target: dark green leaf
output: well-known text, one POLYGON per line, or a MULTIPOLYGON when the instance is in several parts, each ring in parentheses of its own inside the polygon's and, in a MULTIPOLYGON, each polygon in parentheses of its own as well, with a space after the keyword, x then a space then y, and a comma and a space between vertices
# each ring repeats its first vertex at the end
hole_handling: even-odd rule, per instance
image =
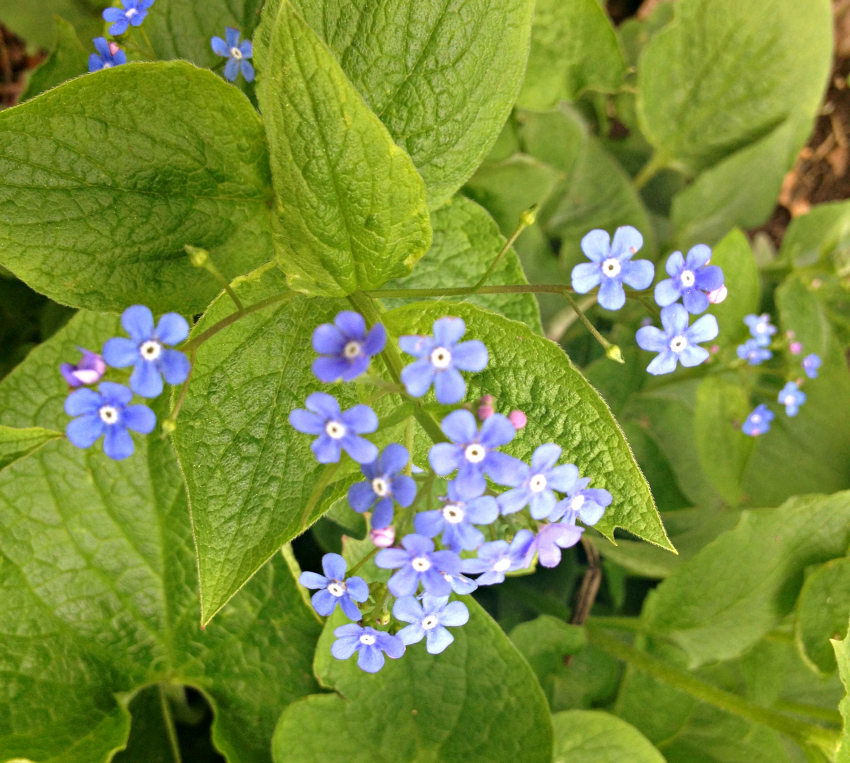
POLYGON ((28 100, 74 77, 87 73, 89 52, 83 46, 77 36, 73 26, 58 16, 54 20, 56 28, 56 45, 48 58, 31 74, 20 102, 28 100))
POLYGON ((830 643, 831 639, 839 640, 847 636, 848 618, 850 611, 850 558, 833 559, 815 570, 806 580, 797 603, 796 643, 804 660, 822 674, 832 673, 836 668, 835 653, 830 643))
POLYGON ((24 457, 37 450, 49 441, 63 437, 61 432, 38 427, 20 428, 14 428, 0 425, 0 471, 19 459, 24 457))
POLYGON ((153 685, 145 688, 138 692, 129 703, 128 709, 132 720, 127 746, 113 758, 112 763, 180 763, 180 759, 175 757, 173 748, 170 743, 167 716, 170 720, 171 713, 163 685, 153 685))
POLYGON ((615 716, 599 711, 572 710, 558 713, 552 717, 555 736, 555 751, 552 763, 621 763, 625 761, 632 763, 664 763, 664 759, 655 747, 636 729, 615 716))

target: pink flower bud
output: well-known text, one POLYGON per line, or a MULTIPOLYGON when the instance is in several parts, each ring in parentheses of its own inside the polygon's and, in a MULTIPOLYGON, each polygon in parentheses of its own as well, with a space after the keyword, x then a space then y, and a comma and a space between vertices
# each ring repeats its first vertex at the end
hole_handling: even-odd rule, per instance
POLYGON ((803 349, 803 345, 799 342, 791 342, 789 346, 789 351, 794 355, 800 355, 803 349))
POLYGON ((527 417, 525 413, 519 410, 514 410, 509 414, 508 419, 514 426, 517 431, 525 427, 527 423, 527 417))
POLYGON ((78 350, 82 353, 82 358, 76 366, 64 362, 60 367, 60 371, 70 387, 76 387, 95 384, 99 382, 105 373, 107 368, 105 361, 99 354, 91 352, 78 346, 78 350))
POLYGON ((489 417, 495 412, 492 406, 493 398, 491 395, 485 395, 480 399, 477 414, 479 420, 483 421, 489 417))
POLYGON ((395 529, 391 526, 380 529, 372 529, 370 532, 370 539, 374 545, 380 548, 387 548, 393 545, 395 538, 395 529))
POLYGON ((708 298, 711 304, 719 304, 723 302, 726 298, 728 294, 727 286, 723 285, 708 294, 708 298))
POLYGON ((720 349, 719 345, 715 344, 708 349, 711 354, 715 354, 720 351, 718 350, 720 349))
POLYGON ((114 42, 109 42, 108 45, 110 53, 113 57, 120 49, 119 46, 114 42))
POLYGON ((787 332, 786 330, 786 337, 789 339, 794 339, 796 333, 792 330, 788 330, 787 332))

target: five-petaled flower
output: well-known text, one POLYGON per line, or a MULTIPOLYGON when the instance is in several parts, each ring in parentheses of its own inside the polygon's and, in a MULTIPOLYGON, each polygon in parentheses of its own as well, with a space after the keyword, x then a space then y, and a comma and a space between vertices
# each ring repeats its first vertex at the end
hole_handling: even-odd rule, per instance
POLYGON ((441 573, 448 575, 458 575, 461 571, 461 558, 456 554, 447 550, 435 551, 434 543, 430 539, 418 534, 408 534, 402 540, 403 549, 389 548, 381 550, 375 557, 375 563, 379 568, 397 570, 388 581, 388 587, 391 593, 396 596, 415 595, 421 580, 424 590, 436 596, 447 596, 451 591, 451 585, 441 573))
POLYGON ((561 447, 555 444, 549 443, 538 446, 532 456, 530 468, 524 463, 508 484, 514 488, 503 493, 497 498, 502 515, 512 514, 519 511, 529 504, 532 518, 539 520, 548 517, 558 501, 554 491, 565 494, 578 478, 579 470, 575 465, 569 464, 555 466, 562 453, 561 447))
POLYGON ((820 367, 822 362, 820 357, 816 354, 810 354, 804 358, 801 365, 804 371, 808 377, 813 379, 818 377, 818 370, 820 367))
POLYGON ((224 68, 224 77, 229 81, 234 82, 241 71, 246 81, 252 82, 256 74, 252 65, 247 59, 252 58, 253 48, 250 40, 240 41, 240 31, 232 27, 226 27, 225 34, 225 40, 215 35, 211 40, 211 47, 216 54, 228 59, 224 68))
POLYGON ((778 401, 786 407, 786 415, 794 417, 798 412, 800 406, 806 401, 807 395, 800 390, 795 382, 789 380, 779 393, 778 397, 778 401))
POLYGON ((561 559, 561 549, 565 549, 576 545, 581 538, 584 529, 569 523, 555 523, 546 525, 541 528, 526 552, 526 567, 530 564, 536 552, 541 566, 552 568, 559 566, 561 559))
POLYGON ((758 338, 752 337, 744 342, 744 344, 738 346, 736 351, 739 358, 744 359, 752 366, 756 366, 773 357, 773 353, 758 338))
POLYGON ((459 595, 465 595, 470 593, 477 589, 477 583, 473 580, 459 573, 454 575, 450 575, 445 573, 441 573, 450 585, 453 591, 459 595))
POLYGON ((660 281, 655 288, 655 300, 660 306, 665 307, 676 302, 681 298, 687 311, 692 314, 702 313, 708 308, 710 301, 709 294, 723 287, 723 273, 720 267, 708 264, 713 253, 707 245, 699 244, 690 249, 686 258, 678 251, 673 253, 667 260, 666 271, 671 278, 660 281))
POLYGON ((636 337, 638 345, 645 350, 660 353, 650 363, 646 370, 651 374, 658 375, 674 372, 678 361, 687 368, 698 365, 709 357, 709 352, 697 344, 714 339, 719 331, 716 318, 711 315, 702 316, 689 327, 689 314, 683 306, 677 303, 661 309, 661 320, 664 330, 651 326, 642 327, 637 332, 636 337))
POLYGON ((770 422, 775 418, 775 414, 764 404, 760 404, 749 414, 742 426, 743 433, 749 436, 759 436, 769 431, 770 427, 770 422))
POLYGON ((122 326, 131 338, 116 337, 108 340, 103 347, 103 357, 110 366, 121 368, 133 365, 134 369, 130 379, 130 387, 139 395, 150 398, 159 396, 163 389, 162 376, 170 385, 184 382, 190 372, 190 362, 184 353, 165 347, 183 342, 189 334, 188 322, 176 312, 163 314, 155 328, 151 310, 141 304, 125 309, 121 319, 122 326))
POLYGON ((445 317, 433 322, 433 337, 415 335, 399 337, 399 345, 404 352, 420 359, 402 369, 401 378, 409 395, 416 397, 424 396, 433 382, 437 401, 443 404, 454 404, 462 399, 466 391, 466 383, 458 370, 474 372, 482 371, 488 364, 488 353, 484 344, 477 339, 458 343, 466 330, 465 321, 456 317, 445 317))
POLYGON ((122 385, 104 381, 98 387, 99 392, 86 388, 76 390, 69 395, 65 402, 65 411, 68 415, 77 417, 67 425, 66 432, 68 439, 78 448, 88 448, 104 435, 103 449, 106 455, 113 460, 123 460, 134 453, 134 443, 127 429, 148 435, 156 425, 156 417, 152 410, 144 405, 129 405, 132 398, 132 390, 122 385))
POLYGON ((336 399, 326 393, 314 392, 305 400, 306 409, 294 409, 289 416, 289 423, 299 432, 319 436, 311 444, 311 448, 317 460, 321 463, 330 463, 339 462, 342 449, 353 459, 362 465, 374 461, 378 455, 378 447, 358 435, 374 432, 378 426, 378 419, 374 411, 366 405, 360 404, 342 412, 336 399))
POLYGON ((97 53, 93 53, 89 56, 88 65, 88 70, 90 73, 103 69, 107 69, 126 63, 126 53, 122 50, 114 43, 110 43, 103 37, 93 38, 93 43, 97 53))
POLYGON ((323 556, 322 561, 323 575, 308 571, 302 572, 298 581, 305 587, 311 589, 319 589, 311 598, 312 605, 318 614, 325 616, 331 615, 338 604, 346 616, 355 621, 361 619, 361 614, 355 602, 365 602, 369 596, 368 586, 362 578, 356 576, 346 579, 347 562, 338 554, 330 553, 323 556))
POLYGON ((608 310, 619 310, 624 304, 626 298, 623 283, 640 291, 649 287, 654 277, 654 265, 648 260, 631 260, 632 256, 643 246, 643 238, 638 230, 630 226, 617 228, 612 242, 608 233, 603 230, 594 230, 585 235, 581 242, 582 251, 592 262, 576 264, 571 273, 572 286, 577 293, 584 294, 599 285, 598 304, 608 310))
POLYGON ((758 341, 760 345, 765 347, 770 344, 772 336, 777 333, 777 328, 770 323, 770 315, 766 313, 761 315, 752 314, 745 316, 744 321, 748 327, 752 336, 758 341))
POLYGON ((76 387, 97 384, 103 376, 107 367, 103 357, 84 348, 77 348, 82 354, 82 359, 75 365, 65 363, 61 364, 60 369, 61 374, 71 387, 76 387))
POLYGON ((362 627, 353 622, 334 629, 334 635, 338 638, 331 647, 331 654, 337 659, 346 660, 358 651, 357 665, 366 672, 373 673, 379 672, 385 663, 384 653, 392 659, 398 659, 404 654, 405 645, 398 637, 385 632, 376 630, 371 627, 362 627))
POLYGON ((104 20, 111 23, 108 33, 116 37, 124 34, 130 25, 137 27, 141 25, 150 8, 154 4, 154 0, 121 0, 123 9, 112 7, 104 9, 102 16, 104 20))
POLYGON ((453 642, 454 637, 446 628, 462 626, 469 621, 469 611, 464 603, 457 601, 449 602, 448 597, 436 597, 427 593, 423 595, 421 605, 415 596, 400 597, 394 604, 393 615, 396 619, 411 624, 398 631, 397 636, 407 647, 426 638, 426 649, 429 654, 439 654, 453 642))
POLYGON ((494 497, 484 495, 465 501, 459 499, 455 484, 449 481, 447 501, 440 509, 421 512, 414 517, 414 528, 418 534, 431 538, 442 532, 441 542, 443 546, 459 554, 463 550, 475 550, 484 540, 484 534, 473 525, 488 525, 495 521, 499 515, 499 507, 494 497))
POLYGON ((498 584, 504 582, 506 572, 513 571, 527 567, 530 562, 528 552, 534 540, 534 535, 529 530, 521 529, 509 544, 504 539, 485 543, 478 549, 477 557, 463 560, 463 572, 481 575, 475 580, 479 586, 498 584))
POLYGON ((479 433, 475 418, 471 412, 461 409, 451 413, 442 420, 441 429, 452 442, 435 444, 429 451, 429 462, 435 473, 444 476, 458 469, 458 474, 454 481, 456 492, 460 500, 469 500, 483 494, 486 487, 485 474, 498 484, 505 485, 515 481, 516 476, 524 465, 517 459, 495 450, 511 441, 515 434, 515 428, 506 417, 500 414, 493 414, 484 421, 479 433))
POLYGON ((393 501, 406 508, 412 504, 416 493, 416 484, 412 477, 400 473, 409 462, 408 450, 399 444, 393 443, 387 446, 376 460, 361 466, 361 471, 368 480, 353 484, 348 491, 348 502, 358 514, 372 510, 371 525, 373 529, 383 529, 390 525, 394 517, 393 501))
POLYGON ((312 338, 312 347, 321 356, 313 362, 312 371, 321 382, 330 383, 340 380, 351 381, 365 372, 368 368, 372 357, 383 351, 386 341, 386 332, 383 324, 377 324, 367 332, 364 318, 358 313, 351 311, 343 311, 336 315, 333 324, 322 324, 315 329, 312 338))
POLYGON ((579 478, 568 488, 566 497, 557 504, 549 516, 550 521, 554 522, 564 518, 565 522, 574 523, 579 518, 584 524, 591 526, 596 524, 605 512, 606 507, 612 503, 612 496, 609 491, 601 488, 589 488, 590 478, 579 478))

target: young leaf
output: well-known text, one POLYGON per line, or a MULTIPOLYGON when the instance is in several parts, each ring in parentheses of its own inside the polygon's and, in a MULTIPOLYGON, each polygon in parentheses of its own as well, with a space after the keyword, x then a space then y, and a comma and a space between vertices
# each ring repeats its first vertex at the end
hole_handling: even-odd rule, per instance
POLYGON ((613 715, 600 711, 571 710, 555 714, 552 719, 555 737, 553 763, 620 763, 627 760, 631 763, 664 763, 665 759, 653 745, 634 727, 613 715))
MULTIPOLYGON (((203 691, 215 709, 213 740, 231 763, 267 763, 273 723, 286 704, 316 688, 309 669, 318 632, 317 620, 304 604, 285 561, 279 556, 260 573, 216 623, 201 631, 197 622, 196 561, 183 481, 170 442, 154 435, 135 438, 136 453, 122 462, 110 461, 97 445, 82 451, 65 439, 52 442, 0 472, 0 624, 4 623, 0 654, 5 676, 0 688, 0 748, 4 757, 83 763, 104 763, 127 742, 129 723, 127 703, 140 687, 157 682, 189 684, 203 691)), ((117 317, 80 312, 55 336, 31 352, 27 359, 0 384, 0 423, 10 426, 62 426, 69 420, 62 410, 68 387, 58 372, 59 362, 77 354, 76 346, 99 346, 118 331, 117 317)))
POLYGON ((760 282, 758 270, 749 241, 741 230, 735 228, 713 247, 711 263, 722 268, 729 295, 724 301, 711 307, 711 312, 717 319, 721 337, 728 342, 742 341, 750 336, 743 317, 757 312, 760 304, 760 282))
POLYGON ((408 155, 394 143, 390 135, 350 83, 331 52, 286 0, 273 13, 267 8, 270 27, 263 76, 258 93, 268 136, 272 170, 277 197, 276 256, 293 289, 316 295, 343 297, 358 289, 374 289, 393 278, 405 276, 428 249, 431 236, 425 188, 408 155))
POLYGON ((0 425, 0 471, 19 459, 24 457, 37 450, 49 441, 63 437, 61 432, 38 427, 16 428, 0 425))
POLYGON ((89 52, 83 46, 77 36, 73 26, 57 15, 55 21, 57 38, 55 47, 48 58, 33 72, 21 97, 20 102, 24 102, 74 77, 87 73, 89 52))
POLYGON ((802 658, 820 674, 831 674, 836 668, 835 654, 829 642, 833 639, 840 639, 846 636, 850 609, 850 557, 829 561, 814 571, 806 580, 797 603, 796 642, 802 658))
POLYGON ((558 345, 534 334, 524 325, 466 303, 453 304, 450 310, 440 304, 420 303, 392 310, 383 317, 391 335, 430 334, 433 321, 448 314, 465 319, 468 337, 482 340, 489 349, 489 364, 486 370, 468 379, 468 399, 487 393, 494 397, 496 410, 520 409, 526 413, 529 422, 507 450, 517 457, 528 458, 539 443, 553 442, 563 447, 563 461, 577 464, 582 475, 591 478, 593 486, 610 490, 614 501, 596 527, 610 538, 615 527, 621 527, 653 543, 672 550, 652 498, 649 487, 635 462, 624 436, 607 406, 558 345))
POLYGON ((125 65, 76 79, 0 115, 0 263, 37 290, 64 304, 117 312, 138 301, 157 312, 171 310, 188 313, 202 309, 221 288, 214 279, 192 267, 183 248, 186 243, 206 248, 221 272, 232 278, 272 259, 269 209, 271 193, 267 155, 260 118, 243 95, 211 73, 182 62, 125 65))
POLYGON ((345 623, 345 618, 337 614, 328 620, 316 650, 315 670, 322 685, 336 690, 335 694, 312 696, 289 707, 281 717, 274 735, 273 752, 276 763, 304 763, 321 760, 327 763, 411 763, 428 760, 454 760, 472 763, 513 760, 529 763, 551 763, 552 732, 546 700, 530 668, 498 626, 472 598, 463 599, 471 614, 468 624, 451 630, 455 641, 439 655, 427 655, 424 642, 410 646, 399 660, 388 659, 379 674, 370 675, 357 668, 356 657, 341 662, 330 655, 334 629, 345 623))

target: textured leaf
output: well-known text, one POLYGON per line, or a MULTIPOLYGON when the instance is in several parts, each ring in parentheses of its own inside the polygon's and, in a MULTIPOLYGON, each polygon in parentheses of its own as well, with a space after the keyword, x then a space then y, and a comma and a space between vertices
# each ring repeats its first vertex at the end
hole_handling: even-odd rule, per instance
POLYGON ((713 249, 711 263, 722 268, 728 292, 727 298, 721 303, 711 307, 711 312, 716 317, 723 341, 730 344, 738 340, 742 341, 750 335, 744 320, 745 315, 757 313, 760 303, 760 283, 758 269, 750 244, 743 232, 736 229, 728 233, 713 249))
POLYGON ((644 617, 650 631, 669 638, 685 651, 692 666, 734 657, 751 646, 777 625, 792 608, 803 581, 803 568, 843 555, 850 542, 850 493, 844 492, 829 497, 811 496, 795 498, 778 508, 746 511, 735 529, 722 535, 660 584, 644 617))
MULTIPOLYGON (((302 600, 284 560, 279 556, 263 570, 216 622, 201 632, 197 619, 196 565, 183 481, 170 443, 155 435, 148 438, 136 437, 136 454, 123 462, 110 461, 97 445, 85 451, 64 440, 51 443, 0 472, 0 663, 5 677, 0 687, 0 748, 3 757, 67 763, 101 763, 126 744, 129 725, 127 703, 136 690, 154 681, 190 684, 204 692, 215 709, 213 740, 231 763, 263 763, 269 760, 269 742, 274 722, 285 704, 316 688, 308 670, 319 627, 302 600)), ((58 372, 59 361, 76 354, 75 346, 98 346, 118 330, 118 318, 81 312, 60 332, 39 347, 0 384, 0 423, 12 426, 62 426, 69 419, 62 410, 68 387, 58 372)))
POLYGON ((466 320, 468 337, 483 340, 490 354, 488 369, 470 379, 475 395, 491 394, 496 410, 520 409, 527 414, 528 424, 507 450, 517 457, 529 458, 536 445, 551 441, 562 446, 564 461, 577 464, 583 476, 591 477, 593 487, 604 487, 612 493, 613 502, 597 527, 608 536, 619 526, 653 543, 672 549, 654 505, 648 485, 640 472, 623 435, 606 404, 587 382, 558 345, 533 334, 526 326, 465 303, 459 303, 448 308, 440 304, 419 303, 394 310, 384 316, 384 321, 391 334, 430 333, 433 321, 445 315, 456 315, 466 320))
POLYGON ((60 17, 56 17, 54 21, 56 28, 56 45, 47 59, 31 74, 20 102, 28 100, 74 77, 87 73, 89 52, 83 47, 72 25, 60 17))
POLYGON ((553 107, 560 100, 575 100, 585 88, 610 92, 617 90, 622 83, 625 64, 614 30, 604 10, 596 0, 540 0, 536 5, 532 29, 531 45, 525 78, 517 103, 520 108, 541 110, 553 107))
MULTIPOLYGON (((449 199, 472 174, 495 142, 516 100, 526 63, 534 3, 529 0, 354 0, 344 5, 328 0, 296 0, 293 4, 316 33, 332 49, 349 80, 384 123, 397 144, 409 154, 426 183, 429 202, 433 209, 449 199)), ((273 15, 284 0, 269 0, 257 38, 258 65, 273 74, 274 65, 265 62, 273 15)))
POLYGON ((380 672, 371 676, 356 667, 356 658, 341 662, 330 656, 333 629, 346 621, 340 614, 330 617, 317 647, 315 669, 321 683, 338 693, 311 697, 292 705, 283 713, 275 733, 273 751, 276 763, 412 763, 422 761, 461 761, 476 763, 515 760, 525 763, 551 763, 552 733, 546 701, 530 668, 496 624, 473 599, 466 598, 471 620, 462 627, 453 629, 454 641, 441 655, 427 655, 424 642, 410 646, 399 660, 389 660, 380 672))
MULTIPOLYGON (((432 214, 431 221, 433 240, 431 248, 408 277, 386 284, 387 289, 403 288, 408 289, 464 287, 476 285, 503 248, 505 241, 496 224, 486 211, 472 201, 460 196, 453 199, 432 214)), ((538 306, 533 294, 507 294, 503 295, 475 295, 470 297, 440 298, 445 301, 466 301, 487 308, 524 323, 537 333, 542 333, 538 306)), ((528 283, 516 253, 511 248, 488 279, 488 285, 524 284, 528 283)), ((388 299, 384 302, 390 307, 402 306, 412 300, 388 299)))
POLYGON ((823 674, 832 673, 836 668, 835 653, 830 643, 831 638, 837 640, 846 637, 850 610, 850 560, 846 557, 829 561, 814 571, 806 580, 797 603, 796 642, 802 656, 808 664, 823 674))
POLYGON ((664 759, 655 747, 636 729, 615 716, 599 711, 572 710, 558 713, 552 717, 555 736, 555 751, 552 763, 620 763, 627 760, 631 763, 664 763, 664 759))
POLYGON ((850 634, 841 641, 836 640, 832 642, 840 676, 845 688, 845 695, 840 704, 839 709, 844 719, 844 726, 841 740, 836 757, 836 763, 850 763, 850 634))
POLYGON ((677 162, 696 172, 709 167, 736 151, 764 137, 787 119, 794 123, 794 145, 801 146, 809 133, 831 66, 832 25, 829 0, 812 0, 801 5, 797 0, 754 0, 744 3, 733 0, 683 0, 677 6, 677 19, 649 42, 640 58, 638 86, 642 130, 665 162, 677 162))
POLYGON ((377 288, 392 278, 405 276, 430 245, 431 236, 424 185, 406 152, 400 149, 348 80, 331 52, 286 1, 272 14, 269 6, 269 33, 264 76, 258 91, 268 136, 272 170, 277 197, 276 256, 293 289, 313 294, 344 297, 357 289, 377 288))
POLYGON ((272 259, 268 204, 272 201, 266 151, 260 119, 245 97, 213 74, 182 62, 125 65, 79 78, 0 115, 0 262, 37 290, 62 303, 94 309, 120 311, 133 302, 145 302, 153 311, 175 310, 186 313, 202 309, 221 288, 211 276, 192 267, 182 247, 187 243, 207 248, 220 271, 232 278, 272 259))
POLYGON ((15 428, 0 425, 0 471, 19 459, 24 457, 37 450, 49 441, 63 437, 63 433, 53 430, 46 429, 39 427, 15 428))

